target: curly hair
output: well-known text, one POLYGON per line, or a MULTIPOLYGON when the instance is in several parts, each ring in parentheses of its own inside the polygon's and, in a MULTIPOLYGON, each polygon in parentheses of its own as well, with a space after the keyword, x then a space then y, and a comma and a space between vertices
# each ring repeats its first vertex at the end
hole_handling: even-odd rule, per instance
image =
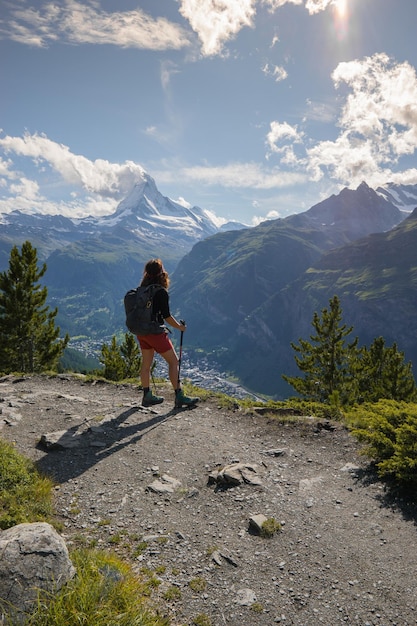
POLYGON ((162 263, 161 259, 150 259, 145 265, 143 276, 140 286, 147 286, 151 284, 159 284, 167 289, 169 286, 170 280, 168 274, 165 270, 162 263))

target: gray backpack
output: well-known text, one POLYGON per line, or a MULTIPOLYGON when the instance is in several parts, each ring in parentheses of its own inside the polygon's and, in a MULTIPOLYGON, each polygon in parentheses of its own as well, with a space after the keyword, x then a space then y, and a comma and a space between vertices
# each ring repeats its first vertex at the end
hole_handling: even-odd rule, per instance
POLYGON ((153 284, 145 287, 140 286, 127 292, 124 297, 124 304, 126 316, 126 325, 129 331, 136 335, 159 334, 165 332, 165 326, 157 321, 152 315, 153 303, 153 299, 156 292, 163 288, 161 285, 153 284))

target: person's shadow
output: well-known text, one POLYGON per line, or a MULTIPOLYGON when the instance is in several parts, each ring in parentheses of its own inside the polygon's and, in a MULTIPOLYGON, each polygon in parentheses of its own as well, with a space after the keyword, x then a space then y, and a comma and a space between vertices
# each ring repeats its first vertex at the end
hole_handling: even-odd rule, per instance
MULTIPOLYGON (((133 407, 123 411, 116 417, 94 428, 90 423, 90 429, 86 428, 86 421, 70 428, 63 433, 61 439, 62 443, 70 441, 71 447, 61 447, 58 439, 53 448, 49 448, 44 456, 36 462, 36 466, 41 474, 48 476, 58 483, 64 483, 80 475, 107 457, 118 452, 128 446, 135 445, 148 433, 182 410, 174 408, 163 414, 153 414, 148 410, 144 410, 140 407, 133 407), (123 425, 134 413, 143 413, 143 420, 133 424, 123 425)), ((46 449, 42 439, 36 446, 40 449, 46 449)))

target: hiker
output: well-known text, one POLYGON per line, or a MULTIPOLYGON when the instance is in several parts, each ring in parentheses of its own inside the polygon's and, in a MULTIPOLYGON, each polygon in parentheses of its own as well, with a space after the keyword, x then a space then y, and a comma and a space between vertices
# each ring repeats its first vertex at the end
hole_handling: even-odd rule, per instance
MULTIPOLYGON (((164 398, 153 394, 150 388, 150 373, 154 358, 155 352, 161 355, 167 363, 169 378, 175 392, 175 408, 190 407, 198 403, 198 398, 187 397, 181 389, 179 377, 179 361, 167 330, 156 334, 137 335, 138 340, 142 354, 141 377, 143 392, 142 406, 147 407, 164 402, 164 398)), ((170 311, 168 289, 170 281, 168 274, 165 270, 160 259, 151 259, 146 263, 142 280, 140 286, 145 286, 158 284, 163 287, 154 293, 152 308, 152 317, 163 326, 164 321, 174 328, 182 332, 186 331, 186 325, 177 321, 170 311)))

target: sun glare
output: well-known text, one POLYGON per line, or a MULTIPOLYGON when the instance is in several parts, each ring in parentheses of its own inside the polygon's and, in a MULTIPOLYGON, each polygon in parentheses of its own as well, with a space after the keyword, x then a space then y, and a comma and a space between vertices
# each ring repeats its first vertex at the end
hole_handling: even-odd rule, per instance
POLYGON ((335 0, 334 3, 335 9, 339 17, 339 18, 343 19, 346 16, 347 12, 347 0, 335 0))

